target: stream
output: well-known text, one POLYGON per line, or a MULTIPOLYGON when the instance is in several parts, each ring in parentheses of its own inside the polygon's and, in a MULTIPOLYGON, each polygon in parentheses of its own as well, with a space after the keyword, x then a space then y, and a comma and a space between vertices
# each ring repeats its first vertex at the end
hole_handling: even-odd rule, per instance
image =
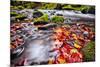
MULTIPOLYGON (((49 18, 49 19, 54 15, 59 15, 64 16, 65 19, 69 19, 68 18, 72 20, 70 21, 94 21, 95 19, 95 15, 93 14, 84 14, 79 11, 67 10, 38 10, 44 13, 48 14, 49 18)), ((22 10, 19 11, 17 10, 13 10, 11 11, 15 11, 15 12, 23 14, 27 16, 26 20, 27 19, 32 19, 33 18, 33 14, 32 13, 36 10, 32 9, 26 9, 22 10)), ((11 21, 13 18, 14 17, 11 17, 11 21)), ((66 22, 66 21, 65 20, 65 22, 66 22)))
MULTIPOLYGON (((28 32, 19 34, 22 35, 24 38, 26 42, 25 41, 24 47, 25 47, 24 51, 21 56, 20 56, 17 58, 13 60, 12 61, 13 64, 15 64, 19 62, 20 62, 21 59, 23 59, 23 57, 27 60, 27 64, 26 62, 25 65, 29 65, 42 64, 47 64, 50 57, 52 58, 56 56, 57 52, 49 52, 53 50, 51 48, 54 42, 51 37, 53 34, 53 30, 37 30, 35 26, 32 26, 32 23, 31 26, 28 26, 28 24, 24 23, 21 24, 26 25, 26 28, 22 29, 23 31, 28 31, 32 33, 31 35, 27 35, 27 33, 28 32), (44 63, 41 63, 42 62, 44 63)), ((44 13, 48 14, 49 18, 49 19, 54 15, 60 15, 64 16, 64 20, 65 19, 69 18, 71 21, 87 21, 94 22, 95 20, 95 15, 91 14, 84 14, 79 11, 74 11, 58 10, 38 10, 44 13)), ((18 13, 24 14, 28 17, 25 19, 33 19, 33 15, 32 13, 36 10, 30 9, 25 9, 20 11, 14 10, 10 10, 13 11, 14 11, 18 13)), ((68 22, 66 20, 63 22, 67 23, 72 23, 68 21, 68 22)), ((13 19, 11 16, 11 20, 13 19)))

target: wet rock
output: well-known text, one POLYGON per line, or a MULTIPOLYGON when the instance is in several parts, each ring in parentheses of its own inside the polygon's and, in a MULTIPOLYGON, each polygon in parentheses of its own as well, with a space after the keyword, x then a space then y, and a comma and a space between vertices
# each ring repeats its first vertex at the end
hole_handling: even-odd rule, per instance
POLYGON ((38 27, 38 30, 48 30, 48 28, 44 27, 38 27))
POLYGON ((28 17, 24 15, 18 15, 17 17, 16 15, 16 20, 23 20, 28 17))
POLYGON ((87 14, 95 14, 95 7, 90 7, 89 9, 85 9, 81 11, 82 13, 87 14))
POLYGON ((22 54, 24 50, 24 47, 22 47, 20 48, 15 50, 11 52, 11 59, 14 59, 22 54))
POLYGON ((57 16, 63 16, 63 14, 57 14, 57 16))
POLYGON ((72 23, 71 19, 68 19, 68 18, 63 22, 66 23, 72 23))
POLYGON ((43 16, 43 13, 39 11, 35 11, 37 12, 33 12, 33 18, 37 18, 43 16))
POLYGON ((93 14, 95 14, 95 10, 90 9, 88 12, 88 13, 93 14))
POLYGON ((39 30, 47 30, 57 27, 57 25, 53 23, 49 23, 51 24, 47 24, 41 27, 38 27, 39 30))
POLYGON ((52 14, 50 15, 55 15, 56 12, 54 11, 50 13, 52 14))
POLYGON ((19 15, 14 11, 13 10, 10 14, 11 18, 12 17, 19 15))
POLYGON ((85 10, 80 11, 85 14, 88 13, 88 12, 89 11, 85 10))
POLYGON ((33 23, 35 24, 33 25, 44 25, 49 23, 45 21, 37 21, 33 23))
POLYGON ((14 17, 9 18, 11 19, 11 22, 13 22, 17 19, 14 17))

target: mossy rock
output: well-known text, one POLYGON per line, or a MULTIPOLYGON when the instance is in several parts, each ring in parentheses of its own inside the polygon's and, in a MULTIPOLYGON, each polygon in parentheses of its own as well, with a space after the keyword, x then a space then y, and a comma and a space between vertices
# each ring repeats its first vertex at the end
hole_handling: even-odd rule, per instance
POLYGON ((57 4, 53 3, 42 3, 42 5, 41 9, 50 9, 48 10, 55 9, 57 6, 57 4))
POLYGON ((23 20, 27 17, 23 14, 19 14, 15 17, 17 21, 17 18, 19 20, 23 20))
POLYGON ((77 10, 82 11, 80 12, 87 14, 85 13, 95 14, 95 6, 89 6, 83 5, 77 10))
POLYGON ((83 13, 88 13, 88 11, 90 7, 88 6, 84 7, 81 9, 82 14, 83 13))
POLYGON ((95 61, 95 42, 94 41, 90 41, 82 50, 83 54, 83 60, 84 62, 95 61))
POLYGON ((11 6, 11 8, 10 6, 11 10, 18 10, 18 7, 16 6, 11 6))
POLYGON ((32 9, 37 6, 37 4, 33 2, 28 3, 24 4, 24 7, 28 9, 32 9))
POLYGON ((69 10, 75 10, 76 6, 75 8, 73 7, 71 6, 73 5, 67 5, 69 4, 65 5, 67 4, 63 5, 62 9, 69 10))
POLYGON ((25 8, 22 6, 11 6, 10 8, 13 10, 21 10, 25 8))
POLYGON ((66 4, 64 5, 63 5, 62 9, 67 10, 71 10, 82 11, 83 13, 88 11, 91 7, 94 7, 92 6, 80 5, 70 5, 66 4))
POLYGON ((12 16, 16 16, 19 15, 15 12, 10 12, 11 18, 12 16))
POLYGON ((83 6, 78 7, 80 6, 74 5, 63 5, 62 9, 67 10, 77 10, 77 11, 81 10, 81 7, 83 6))
POLYGON ((32 8, 37 9, 37 8, 40 9, 50 9, 48 10, 57 9, 70 10, 75 10, 84 12, 85 10, 86 12, 89 6, 89 11, 89 13, 94 13, 95 12, 94 9, 95 11, 94 6, 84 5, 76 5, 72 4, 74 5, 66 4, 61 4, 53 3, 49 3, 41 2, 43 3, 38 2, 34 2, 20 1, 11 1, 11 9, 13 9, 20 10, 25 8, 30 9, 34 9, 32 8), (90 8, 90 7, 94 7, 92 8, 90 8))
POLYGON ((20 10, 24 9, 24 7, 22 6, 18 6, 19 11, 20 10))
POLYGON ((51 22, 57 23, 61 23, 64 22, 64 17, 62 16, 54 16, 51 18, 51 22))
POLYGON ((38 11, 33 13, 34 21, 35 22, 39 21, 43 21, 48 22, 49 20, 48 15, 42 12, 38 11), (36 16, 37 13, 38 16, 36 16), (35 17, 34 15, 35 13, 35 17), (39 15, 39 13, 40 13, 40 14, 39 15))
POLYGON ((95 14, 95 6, 91 6, 93 7, 90 7, 89 11, 88 12, 88 13, 95 14))
POLYGON ((75 10, 70 6, 72 5, 63 5, 62 9, 69 10, 75 10))

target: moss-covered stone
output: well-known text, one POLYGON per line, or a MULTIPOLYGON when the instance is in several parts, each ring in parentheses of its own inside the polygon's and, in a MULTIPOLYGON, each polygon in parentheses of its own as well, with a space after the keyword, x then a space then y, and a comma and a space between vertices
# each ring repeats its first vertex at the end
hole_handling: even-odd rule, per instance
POLYGON ((71 5, 63 5, 62 9, 67 10, 74 10, 74 7, 73 9, 71 5))
POLYGON ((95 7, 91 6, 88 6, 81 9, 82 14, 83 13, 86 13, 95 14, 95 7))
POLYGON ((65 5, 67 4, 63 5, 62 9, 68 10, 72 10, 83 11, 84 10, 85 11, 90 10, 88 9, 92 6, 80 5, 67 5, 69 4, 65 5))
POLYGON ((11 6, 11 8, 10 6, 11 10, 18 10, 18 7, 16 6, 11 6))
POLYGON ((21 10, 25 8, 22 6, 11 6, 10 8, 14 10, 21 10))
POLYGON ((11 1, 11 9, 20 10, 25 8, 30 9, 49 9, 49 10, 54 9, 58 9, 62 10, 60 9, 67 10, 72 10, 81 11, 83 13, 90 13, 95 14, 95 6, 83 5, 77 5, 71 4, 73 5, 69 4, 65 4, 53 3, 47 3, 41 2, 43 3, 38 2, 34 2, 20 1, 11 1))
POLYGON ((18 6, 18 10, 21 10, 25 8, 22 6, 18 6))
MULTIPOLYGON (((33 13, 33 16, 34 16, 34 22, 37 22, 37 21, 45 21, 45 22, 48 22, 49 21, 48 15, 42 12, 39 11, 37 11, 39 13, 40 13, 39 16, 36 16, 36 15, 34 16, 34 14, 36 14, 36 12, 33 13)), ((38 14, 37 15, 38 15, 38 14)))
POLYGON ((83 51, 83 55, 84 57, 83 58, 84 62, 93 61, 95 61, 95 42, 94 41, 90 41, 82 50, 83 51))
POLYGON ((41 3, 29 2, 31 3, 27 3, 23 5, 25 8, 30 9, 36 8, 41 5, 41 3))
POLYGON ((19 20, 23 20, 27 17, 23 14, 19 14, 15 17, 17 21, 17 18, 19 20))
POLYGON ((10 13, 11 17, 13 16, 17 16, 18 14, 16 12, 12 12, 10 13))
POLYGON ((58 23, 63 23, 64 21, 64 17, 62 16, 54 16, 51 18, 51 22, 58 23))
POLYGON ((51 9, 55 9, 57 6, 57 4, 53 3, 42 3, 42 5, 41 9, 49 9, 50 10, 51 9))

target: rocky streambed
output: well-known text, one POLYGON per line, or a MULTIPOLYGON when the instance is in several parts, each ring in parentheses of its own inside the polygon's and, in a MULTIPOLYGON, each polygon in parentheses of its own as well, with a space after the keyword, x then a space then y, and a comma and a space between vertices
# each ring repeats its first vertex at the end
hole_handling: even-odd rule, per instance
MULTIPOLYGON (((66 46, 64 45, 63 49, 62 46, 57 46, 57 44, 61 45, 63 43, 58 41, 57 40, 56 44, 54 39, 52 39, 52 36, 54 36, 56 27, 57 28, 58 26, 59 28, 65 26, 66 30, 63 31, 62 33, 60 29, 60 33, 58 37, 59 38, 59 36, 63 36, 60 39, 62 39, 66 37, 68 37, 68 39, 66 38, 67 39, 63 39, 67 42, 66 40, 68 40, 69 43, 67 44, 66 44, 68 48, 66 49, 72 49, 72 53, 74 48, 75 50, 76 48, 73 43, 77 43, 73 41, 73 38, 77 39, 79 35, 81 37, 80 40, 82 40, 82 43, 88 42, 87 41, 93 39, 94 37, 93 31, 91 31, 92 28, 91 28, 90 24, 94 24, 95 19, 95 15, 93 14, 84 14, 79 11, 75 11, 59 10, 39 10, 37 11, 41 12, 47 17, 48 14, 48 22, 47 19, 41 18, 47 21, 37 21, 37 19, 35 20, 33 19, 41 15, 43 14, 34 15, 32 14, 38 10, 30 9, 26 9, 22 10, 11 10, 11 12, 16 12, 17 14, 21 14, 21 19, 19 19, 19 15, 17 15, 17 20, 15 14, 13 15, 11 15, 11 44, 12 42, 17 45, 21 45, 21 47, 17 47, 18 49, 11 50, 11 57, 14 57, 11 61, 12 66, 21 65, 29 65, 48 64, 50 60, 54 59, 60 56, 59 53, 60 53, 59 50, 55 50, 54 52, 53 47, 61 48, 62 52, 61 53, 65 52, 64 54, 68 51, 64 50, 66 51, 63 51, 66 46), (62 19, 60 20, 61 22, 63 21, 64 23, 52 23, 51 19, 53 16, 59 16, 64 18, 64 21, 62 19), (25 20, 31 20, 31 22, 25 22, 25 20), (71 33, 71 34, 67 36, 67 35, 70 31, 71 33), (71 44, 71 47, 67 45, 70 43, 71 44), (92 36, 88 37, 87 36, 89 35, 88 34, 92 36), (66 36, 64 32, 65 31, 66 32, 66 36), (23 14, 24 16, 23 18, 22 16, 23 14), (86 26, 90 26, 89 28, 86 26), (85 30, 82 28, 86 28, 85 30), (86 37, 85 38, 84 35, 86 35, 86 37), (85 39, 86 38, 86 41, 85 41, 84 37, 85 39), (67 30, 68 28, 69 30, 69 31, 67 30), (84 33, 85 31, 85 34, 82 34, 84 33), (82 36, 80 34, 81 32, 82 36), (20 22, 23 21, 22 23, 20 22), (65 24, 68 23, 70 24, 65 24), (64 35, 61 34, 63 33, 64 35), (24 39, 24 44, 23 42, 24 39), (82 21, 82 25, 81 23, 82 21), (15 22, 17 23, 14 23, 15 22), (77 23, 78 22, 80 23, 77 23), (90 33, 89 31, 90 30, 90 33), (72 34, 73 33, 75 34, 72 34), (14 55, 16 56, 13 56, 14 55)), ((78 62, 82 62, 82 57, 80 60, 81 55, 81 53, 79 57, 76 57, 80 59, 78 60, 76 61, 78 62)), ((57 60, 54 64, 60 63, 60 61, 57 60)), ((61 63, 65 63, 64 58, 63 61, 61 63)), ((76 50, 74 51, 77 52, 79 54, 78 52, 80 51, 76 50)), ((72 62, 77 62, 75 61, 69 61, 72 62)), ((72 60, 71 58, 68 60, 72 60)), ((80 47, 79 45, 78 48, 80 47)), ((36 12, 35 14, 37 14, 36 12)), ((60 17, 56 17, 58 18, 60 17)), ((40 20, 40 18, 38 19, 40 20)), ((12 48, 14 48, 13 46, 12 48)), ((51 64, 53 64, 52 62, 51 64)), ((59 33, 59 30, 58 31, 59 33)))
MULTIPOLYGON (((51 47, 52 46, 54 41, 52 40, 51 36, 53 35, 54 31, 52 30, 37 30, 37 28, 31 25, 34 25, 30 23, 29 24, 27 23, 23 23, 19 25, 25 25, 26 27, 22 29, 19 29, 20 32, 21 31, 23 30, 23 33, 19 33, 17 32, 18 30, 16 30, 16 34, 14 35, 13 33, 13 36, 20 35, 18 36, 23 36, 23 38, 25 41, 25 43, 21 46, 25 49, 24 50, 20 55, 18 55, 20 52, 21 51, 17 52, 20 48, 22 47, 18 47, 18 49, 12 50, 12 54, 11 58, 12 57, 11 61, 12 60, 11 64, 12 62, 12 66, 14 64, 21 63, 21 61, 27 59, 27 63, 25 63, 25 65, 29 65, 33 64, 31 65, 38 64, 42 64, 46 63, 47 64, 50 57, 51 56, 53 56, 52 52, 49 52, 52 50, 51 47), (14 53, 13 50, 14 52, 15 50, 16 54, 13 54, 14 53), (12 55, 16 55, 17 56, 14 56, 12 55), (29 25, 31 26, 28 26, 29 25), (32 34, 29 34, 30 33, 32 34)), ((12 36, 11 38, 13 40, 14 40, 12 36)))
MULTIPOLYGON (((94 14, 84 14, 84 13, 82 13, 80 11, 74 11, 74 10, 38 10, 38 11, 40 11, 44 13, 47 14, 50 20, 52 18, 52 16, 57 15, 57 16, 63 16, 65 20, 65 23, 68 23, 68 21, 67 21, 69 18, 71 21, 94 21, 95 20, 95 15, 94 14), (66 19, 67 19, 67 20, 66 19)), ((11 10, 11 12, 15 12, 19 14, 24 14, 25 15, 25 18, 22 19, 27 20, 27 19, 33 19, 33 13, 34 11, 37 11, 37 10, 34 10, 34 9, 24 9, 24 10, 11 10)), ((11 19, 12 21, 15 20, 16 17, 13 16, 11 16, 11 19)))

